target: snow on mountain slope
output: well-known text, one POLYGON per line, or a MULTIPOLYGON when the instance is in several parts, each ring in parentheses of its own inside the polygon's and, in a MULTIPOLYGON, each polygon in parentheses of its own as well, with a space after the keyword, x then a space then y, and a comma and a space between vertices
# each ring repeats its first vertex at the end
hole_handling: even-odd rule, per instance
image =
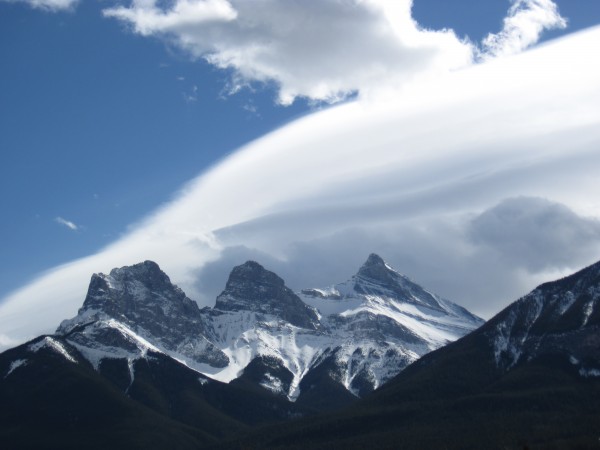
POLYGON ((581 368, 580 372, 587 374, 600 373, 600 360, 598 353, 600 342, 600 262, 561 280, 543 284, 501 312, 488 323, 486 333, 493 349, 495 364, 505 371, 522 361, 527 361, 542 355, 556 353, 564 354, 572 364, 581 368))
MULTIPOLYGON (((332 337, 320 330, 321 326, 316 310, 305 304, 296 294, 286 287, 282 279, 252 260, 233 269, 227 282, 225 289, 218 297, 214 308, 210 313, 211 336, 216 345, 229 357, 230 364, 222 370, 205 368, 204 372, 216 379, 227 382, 240 376, 247 365, 257 357, 265 357, 275 362, 293 376, 286 395, 291 399, 297 398, 299 384, 314 358, 324 349, 333 345, 332 337)), ((280 386, 288 385, 273 373, 266 371, 258 383, 274 391, 281 391, 280 386)))
MULTIPOLYGON (((420 356, 462 336, 480 325, 484 322, 456 305, 430 293, 392 269, 378 255, 372 255, 351 280, 328 289, 308 289, 293 297, 287 300, 289 307, 302 312, 302 322, 293 325, 283 317, 292 317, 281 299, 275 301, 277 289, 282 289, 283 280, 255 263, 249 262, 234 269, 224 291, 219 297, 212 316, 215 343, 230 359, 230 365, 222 370, 210 370, 210 375, 222 381, 229 381, 243 374, 243 370, 254 358, 265 357, 279 362, 279 367, 293 376, 287 396, 295 400, 300 394, 300 383, 308 372, 325 363, 330 367, 328 376, 356 395, 362 395, 378 387, 420 356), (319 311, 320 323, 316 321, 315 309, 319 311), (269 305, 278 304, 280 309, 276 311, 269 305), (252 276, 240 276, 251 272, 252 276), (256 301, 261 305, 259 310, 256 301)), ((276 390, 287 384, 268 368, 272 366, 265 366, 261 384, 276 390)))
POLYGON ((102 359, 126 359, 131 366, 136 359, 145 358, 148 350, 166 354, 200 372, 220 381, 229 382, 237 378, 249 380, 295 401, 302 393, 301 384, 306 374, 316 371, 359 397, 375 389, 422 355, 460 337, 484 322, 456 305, 428 292, 391 268, 378 255, 372 255, 351 280, 328 289, 308 289, 298 295, 291 291, 280 277, 252 261, 234 268, 214 307, 201 310, 176 287, 155 263, 149 261, 129 267, 114 269, 109 275, 99 274, 93 276, 85 303, 75 318, 63 321, 57 331, 98 369, 102 359))
POLYGON ((354 277, 348 281, 326 289, 308 289, 302 291, 302 299, 321 313, 324 326, 337 342, 337 346, 329 357, 334 359, 338 371, 330 375, 341 381, 346 388, 357 395, 362 395, 380 386, 420 356, 459 338, 483 324, 483 320, 473 315, 464 309, 427 291, 386 264, 378 255, 372 254, 354 277))

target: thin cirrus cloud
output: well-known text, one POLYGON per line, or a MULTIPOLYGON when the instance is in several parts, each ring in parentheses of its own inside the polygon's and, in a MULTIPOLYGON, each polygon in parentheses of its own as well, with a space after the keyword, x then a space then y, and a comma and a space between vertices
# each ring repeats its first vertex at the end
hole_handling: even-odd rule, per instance
POLYGON ((24 3, 35 9, 39 9, 53 12, 62 11, 72 10, 79 2, 79 0, 0 0, 5 2, 12 3, 24 3))
POLYGON ((71 230, 75 231, 79 230, 80 227, 73 222, 65 219, 59 216, 55 218, 55 222, 71 230))
POLYGON ((62 319, 73 316, 83 301, 90 274, 148 259, 157 261, 176 283, 202 305, 212 305, 232 266, 248 258, 259 260, 297 289, 343 281, 353 274, 369 252, 378 252, 394 266, 422 284, 487 318, 536 285, 592 263, 600 252, 600 238, 598 233, 600 170, 600 65, 594 57, 600 36, 600 26, 555 41, 515 56, 496 59, 432 80, 424 80, 386 99, 363 98, 308 115, 243 147, 187 185, 176 199, 133 226, 128 234, 96 254, 55 268, 2 300, 0 307, 0 325, 5 341, 16 342, 54 329, 62 319))
POLYGON ((252 83, 273 83, 278 87, 278 102, 287 106, 300 96, 315 101, 334 103, 354 93, 365 95, 380 91, 380 86, 397 88, 417 78, 434 77, 442 73, 470 65, 476 60, 516 53, 536 43, 544 30, 564 26, 565 22, 552 0, 513 0, 502 30, 487 37, 480 48, 470 42, 458 38, 453 30, 430 30, 421 28, 411 17, 412 0, 324 0, 317 2, 283 2, 279 0, 209 0, 203 1, 177 0, 166 5, 156 0, 133 0, 129 6, 118 6, 104 9, 104 15, 127 23, 134 32, 143 36, 156 36, 187 52, 192 58, 201 58, 221 69, 233 69, 229 91, 234 92, 252 83))

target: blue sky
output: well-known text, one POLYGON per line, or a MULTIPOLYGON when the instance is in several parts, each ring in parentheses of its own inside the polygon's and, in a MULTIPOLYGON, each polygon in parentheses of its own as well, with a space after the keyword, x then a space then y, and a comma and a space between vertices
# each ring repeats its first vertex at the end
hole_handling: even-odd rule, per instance
MULTIPOLYGON (((312 85, 311 71, 305 79, 296 79, 281 68, 286 64, 297 70, 294 60, 265 68, 275 71, 272 80, 248 61, 222 69, 224 58, 210 64, 200 56, 208 38, 185 28, 165 29, 159 21, 145 28, 130 15, 133 7, 129 2, 81 1, 66 9, 33 8, 27 0, 1 0, 0 5, 0 147, 2 153, 0 201, 5 215, 1 223, 0 298, 25 284, 44 270, 93 254, 136 229, 138 223, 157 208, 174 200, 184 185, 245 144, 300 117, 328 107, 335 100, 352 100, 372 86, 371 74, 357 74, 355 79, 326 78, 324 94, 312 85), (172 36, 191 37, 198 40, 187 47, 172 36)), ((413 0, 412 17, 425 29, 453 29, 459 40, 445 35, 438 46, 451 52, 465 50, 457 41, 467 39, 478 47, 487 34, 499 32, 511 3, 507 0, 413 0)), ((559 0, 554 2, 568 23, 566 28, 550 27, 535 37, 538 43, 600 23, 600 2, 585 0, 559 0)), ((460 55, 452 62, 432 66, 453 69, 461 66, 460 55)), ((336 13, 324 9, 325 2, 311 5, 334 18, 336 13)), ((375 12, 364 13, 366 24, 376 23, 375 12)), ((284 19, 292 23, 296 18, 277 11, 284 19)), ((363 19, 357 14, 348 16, 351 20, 363 19)), ((392 65, 386 76, 397 69, 392 65)), ((274 252, 264 258, 277 258, 274 252)))

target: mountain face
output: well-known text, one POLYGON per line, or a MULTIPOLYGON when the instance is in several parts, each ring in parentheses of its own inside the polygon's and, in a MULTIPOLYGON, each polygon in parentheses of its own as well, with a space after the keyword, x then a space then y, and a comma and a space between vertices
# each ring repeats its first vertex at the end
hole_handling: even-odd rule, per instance
POLYGON ((311 448, 433 448, 463 449, 472 448, 502 449, 507 448, 597 448, 600 425, 600 262, 569 277, 542 285, 506 308, 474 332, 444 347, 425 355, 372 394, 357 402, 344 411, 309 421, 295 422, 285 426, 264 430, 238 445, 251 444, 258 448, 301 448, 310 444, 311 448))
POLYGON ((63 321, 56 332, 64 336, 85 355, 96 368, 103 357, 123 357, 136 360, 150 349, 166 352, 177 358, 191 361, 197 364, 203 363, 216 367, 225 367, 229 362, 227 356, 206 338, 207 330, 202 313, 195 302, 186 297, 183 291, 171 283, 169 278, 154 262, 148 261, 136 265, 112 270, 109 275, 93 274, 84 304, 75 318, 63 321))
POLYGON ((78 350, 97 370, 104 359, 125 359, 130 369, 150 351, 168 355, 196 370, 222 382, 254 383, 272 393, 315 409, 340 406, 377 388, 421 356, 462 336, 484 322, 464 309, 429 292, 395 271, 376 255, 371 255, 351 280, 326 289, 306 289, 298 295, 287 287, 282 279, 254 261, 233 268, 224 290, 217 298, 215 307, 200 310, 152 261, 112 270, 109 275, 93 275, 84 304, 75 318, 64 321, 56 332, 78 350))
POLYGON ((254 261, 250 261, 233 269, 228 280, 224 291, 217 297, 215 309, 224 312, 252 312, 277 317, 294 326, 307 329, 317 329, 319 324, 317 313, 311 308, 304 304, 296 294, 284 285, 284 281, 275 274, 265 269, 254 261))
POLYGON ((600 376, 600 262, 576 274, 558 281, 544 284, 503 311, 491 321, 485 332, 493 349, 494 360, 498 368, 508 370, 522 362, 530 361, 547 354, 562 355, 578 368, 582 376, 600 376))
POLYGON ((408 365, 423 355, 461 337, 481 325, 483 321, 462 308, 427 291, 390 267, 377 255, 371 254, 357 274, 348 281, 326 289, 308 289, 302 291, 303 301, 321 311, 323 327, 333 339, 333 343, 321 353, 311 368, 312 371, 322 371, 321 365, 328 365, 327 373, 330 378, 337 381, 356 396, 362 396, 385 383, 408 365))

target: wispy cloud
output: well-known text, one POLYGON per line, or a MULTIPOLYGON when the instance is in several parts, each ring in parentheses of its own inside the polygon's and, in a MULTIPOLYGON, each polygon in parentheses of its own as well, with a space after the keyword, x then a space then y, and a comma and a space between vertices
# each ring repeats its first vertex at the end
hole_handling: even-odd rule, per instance
POLYGON ((183 93, 183 97, 185 102, 188 103, 194 103, 198 101, 198 90, 199 92, 198 86, 195 85, 191 87, 191 89, 186 92, 183 93))
POLYGON ((75 231, 79 230, 79 226, 77 225, 73 222, 65 219, 59 216, 55 218, 55 222, 64 226, 70 229, 71 230, 75 231))
POLYGON ((80 0, 0 0, 5 2, 12 3, 24 3, 34 8, 53 12, 60 11, 72 10, 79 1, 80 0))
POLYGON ((482 55, 484 59, 519 53, 525 49, 538 42, 544 30, 567 27, 567 20, 560 15, 557 5, 552 0, 512 0, 512 5, 504 22, 503 29, 498 33, 489 35, 482 41, 482 55))

